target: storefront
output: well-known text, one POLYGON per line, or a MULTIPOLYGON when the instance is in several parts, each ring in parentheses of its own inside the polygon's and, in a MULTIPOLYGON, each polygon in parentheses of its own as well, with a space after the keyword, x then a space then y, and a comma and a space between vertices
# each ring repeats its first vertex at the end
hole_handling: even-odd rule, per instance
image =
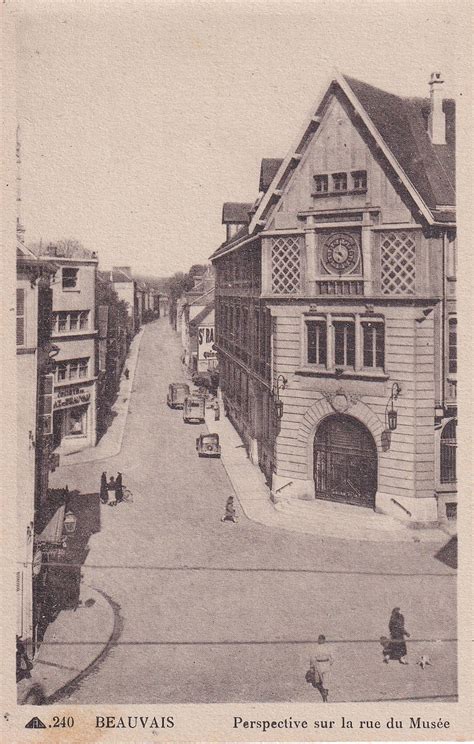
POLYGON ((68 385, 55 388, 53 402, 53 445, 55 449, 59 448, 63 451, 74 451, 95 445, 96 417, 96 407, 95 382, 85 382, 78 385, 68 385))

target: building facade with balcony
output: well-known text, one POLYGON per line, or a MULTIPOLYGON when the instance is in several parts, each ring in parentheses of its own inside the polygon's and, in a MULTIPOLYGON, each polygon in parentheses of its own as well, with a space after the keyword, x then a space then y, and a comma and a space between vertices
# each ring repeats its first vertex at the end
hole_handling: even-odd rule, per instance
POLYGON ((413 522, 433 522, 456 516, 456 267, 454 141, 454 102, 443 99, 441 75, 432 75, 429 98, 402 98, 342 75, 330 81, 285 159, 262 161, 259 198, 248 212, 248 225, 240 226, 211 257, 216 270, 216 330, 224 403, 254 462, 258 462, 277 497, 329 500, 373 508, 413 522))
POLYGON ((60 453, 78 451, 96 444, 97 421, 96 412, 97 401, 96 322, 96 309, 95 294, 98 260, 96 255, 80 247, 66 255, 57 255, 64 252, 52 243, 46 249, 42 258, 51 260, 58 268, 52 287, 53 297, 52 341, 59 348, 55 358, 55 371, 53 401, 53 447, 60 453))

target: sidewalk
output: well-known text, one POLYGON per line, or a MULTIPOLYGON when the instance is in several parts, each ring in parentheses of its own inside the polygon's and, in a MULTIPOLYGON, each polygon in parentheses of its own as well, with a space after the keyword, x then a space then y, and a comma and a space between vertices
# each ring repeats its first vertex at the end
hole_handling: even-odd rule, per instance
POLYGON ((39 650, 34 660, 30 679, 21 680, 17 686, 19 704, 33 702, 26 698, 33 687, 38 698, 38 703, 41 699, 47 704, 55 702, 55 698, 61 695, 65 688, 80 680, 107 650, 117 633, 117 619, 112 605, 106 596, 92 587, 81 584, 80 606, 75 610, 62 610, 56 620, 48 626, 39 650))
POLYGON ((125 365, 129 371, 129 380, 123 374, 115 403, 112 408, 114 418, 111 424, 96 446, 74 453, 61 455, 62 465, 67 467, 82 463, 104 460, 116 456, 120 452, 122 444, 133 386, 140 348, 141 341, 144 331, 143 327, 132 340, 125 365))
POLYGON ((379 514, 367 509, 317 500, 309 501, 281 498, 275 505, 270 499, 270 491, 265 482, 264 476, 257 466, 251 463, 241 439, 229 420, 225 417, 221 405, 221 416, 219 421, 214 421, 214 410, 206 409, 206 423, 209 431, 219 435, 222 452, 222 462, 245 514, 249 519, 267 526, 323 537, 381 542, 424 542, 445 543, 448 535, 440 529, 413 529, 387 515, 379 514))

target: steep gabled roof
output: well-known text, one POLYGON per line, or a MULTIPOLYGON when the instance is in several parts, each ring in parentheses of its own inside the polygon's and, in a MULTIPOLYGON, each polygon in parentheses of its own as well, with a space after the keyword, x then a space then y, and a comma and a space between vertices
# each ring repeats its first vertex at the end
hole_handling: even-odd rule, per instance
POLYGON ((444 101, 443 106, 446 116, 446 129, 447 141, 445 145, 433 145, 427 131, 428 99, 416 98, 405 98, 389 93, 347 76, 337 75, 329 83, 310 114, 288 154, 282 162, 273 180, 273 188, 268 188, 252 218, 249 227, 250 234, 263 223, 270 207, 279 199, 280 190, 297 166, 307 142, 317 130, 330 95, 339 90, 344 94, 361 123, 372 138, 394 172, 428 222, 447 221, 454 209, 444 210, 439 207, 455 207, 455 157, 454 124, 455 102, 448 99, 444 101))
POLYGON ((250 220, 249 213, 252 209, 254 203, 245 203, 227 202, 223 204, 222 217, 222 224, 248 224, 250 220))
POLYGON ((428 98, 404 98, 384 91, 350 77, 343 76, 402 168, 431 211, 439 205, 455 205, 455 102, 447 98, 444 102, 447 140, 445 145, 433 145, 428 134, 427 127, 430 102, 428 98))
POLYGON ((259 186, 259 191, 266 192, 271 184, 283 161, 281 158, 263 158, 261 162, 259 186))

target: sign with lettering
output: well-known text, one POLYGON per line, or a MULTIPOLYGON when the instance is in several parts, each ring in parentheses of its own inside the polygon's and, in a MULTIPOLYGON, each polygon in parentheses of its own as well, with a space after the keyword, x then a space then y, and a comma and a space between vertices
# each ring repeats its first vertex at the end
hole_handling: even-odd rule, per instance
POLYGON ((55 396, 53 408, 55 410, 76 406, 77 405, 86 404, 90 402, 91 394, 89 391, 80 386, 67 386, 55 390, 55 396))
POLYGON ((217 355, 214 349, 215 335, 215 330, 213 326, 204 326, 198 328, 198 359, 203 359, 216 358, 217 355))

